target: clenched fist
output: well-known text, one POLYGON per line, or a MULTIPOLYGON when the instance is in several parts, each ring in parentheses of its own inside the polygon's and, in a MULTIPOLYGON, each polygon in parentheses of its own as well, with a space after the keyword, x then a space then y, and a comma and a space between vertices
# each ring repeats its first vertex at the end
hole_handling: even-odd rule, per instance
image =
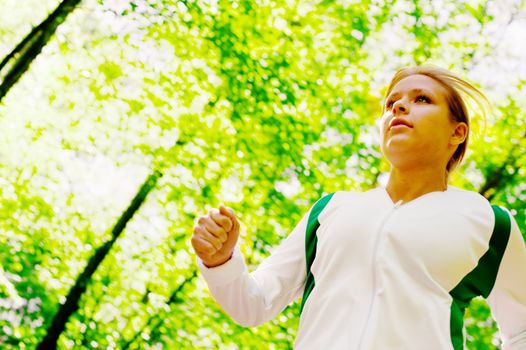
POLYGON ((215 209, 210 210, 207 216, 201 216, 197 221, 192 237, 191 243, 196 253, 207 267, 213 267, 218 266, 228 261, 231 257, 239 235, 239 223, 232 209, 225 207, 221 205, 219 210, 215 209))

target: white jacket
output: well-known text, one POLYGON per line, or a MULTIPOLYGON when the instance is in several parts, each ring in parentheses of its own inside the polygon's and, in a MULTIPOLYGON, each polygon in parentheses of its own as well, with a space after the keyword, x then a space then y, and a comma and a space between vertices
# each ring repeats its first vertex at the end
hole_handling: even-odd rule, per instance
MULTIPOLYGON (((451 295, 458 291, 468 292, 485 285, 489 295, 487 299, 501 332, 504 350, 526 350, 526 248, 516 222, 511 219, 511 233, 502 237, 493 234, 495 218, 490 204, 479 194, 450 187, 445 192, 431 192, 409 202, 394 204, 385 189, 379 188, 362 193, 335 192, 317 218, 316 255, 311 267, 314 287, 305 302, 301 315, 295 345, 295 349, 458 349, 463 347, 463 315, 456 307, 461 304, 451 295), (485 278, 493 273, 497 279, 485 278)), ((201 271, 215 299, 230 316, 241 325, 254 326, 270 320, 303 294, 307 277, 305 238, 311 208, 290 234, 254 272, 248 273, 242 254, 237 248, 231 260, 219 267, 207 268, 198 260, 201 271)))

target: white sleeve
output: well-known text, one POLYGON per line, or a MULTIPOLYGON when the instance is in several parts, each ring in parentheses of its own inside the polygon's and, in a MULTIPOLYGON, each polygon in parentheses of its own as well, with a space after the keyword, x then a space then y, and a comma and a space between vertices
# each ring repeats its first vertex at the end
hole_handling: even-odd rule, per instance
POLYGON ((499 327, 503 343, 503 350, 526 350, 526 248, 524 240, 520 232, 516 222, 510 213, 511 225, 511 231, 507 246, 499 268, 495 284, 487 300, 491 308, 494 317, 499 327))
POLYGON ((249 273, 243 256, 238 247, 235 248, 232 258, 224 264, 213 268, 207 268, 198 257, 198 264, 202 274, 206 281, 213 296, 226 313, 230 315, 238 324, 245 326, 255 326, 263 323, 273 318, 278 314, 290 303, 300 297, 303 291, 306 274, 305 241, 305 235, 310 209, 292 231, 260 266, 254 272, 249 273))

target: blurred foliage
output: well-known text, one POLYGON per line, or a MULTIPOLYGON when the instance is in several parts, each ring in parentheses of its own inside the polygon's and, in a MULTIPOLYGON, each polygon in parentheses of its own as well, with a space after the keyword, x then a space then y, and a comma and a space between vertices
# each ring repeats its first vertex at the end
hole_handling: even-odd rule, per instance
MULTIPOLYGON (((526 161, 525 150, 526 52, 518 43, 526 28, 526 3, 518 0, 492 1, 469 0, 451 1, 311 1, 85 0, 68 18, 0 106, 0 232, 0 344, 2 349, 34 349, 43 337, 48 324, 96 248, 110 239, 113 226, 145 178, 155 169, 165 174, 95 273, 59 341, 60 349, 228 349, 291 349, 297 328, 299 305, 293 304, 274 320, 257 328, 244 328, 233 323, 214 302, 197 272, 189 241, 195 217, 222 202, 234 208, 243 222, 242 248, 252 269, 285 237, 309 206, 324 194, 338 190, 365 190, 384 182, 387 165, 380 155, 377 126, 383 89, 396 68, 417 63, 435 64, 457 71, 486 91, 494 107, 485 124, 475 116, 476 130, 465 164, 453 175, 451 184, 479 192, 488 183, 486 195, 512 210, 522 230, 526 233, 526 161)), ((57 5, 58 1, 3 0, 0 15, 0 55, 5 55, 57 5)), ((466 314, 468 349, 497 349, 501 341, 485 301, 476 299, 466 314)))

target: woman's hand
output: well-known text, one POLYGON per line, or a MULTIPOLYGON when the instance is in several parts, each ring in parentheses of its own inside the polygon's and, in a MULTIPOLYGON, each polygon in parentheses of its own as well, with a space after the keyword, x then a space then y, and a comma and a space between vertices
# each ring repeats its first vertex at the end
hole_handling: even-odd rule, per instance
POLYGON ((239 236, 239 223, 232 209, 220 205, 219 210, 215 209, 210 210, 207 216, 201 216, 197 221, 192 237, 192 245, 196 253, 207 267, 215 267, 221 265, 230 259, 239 236))

